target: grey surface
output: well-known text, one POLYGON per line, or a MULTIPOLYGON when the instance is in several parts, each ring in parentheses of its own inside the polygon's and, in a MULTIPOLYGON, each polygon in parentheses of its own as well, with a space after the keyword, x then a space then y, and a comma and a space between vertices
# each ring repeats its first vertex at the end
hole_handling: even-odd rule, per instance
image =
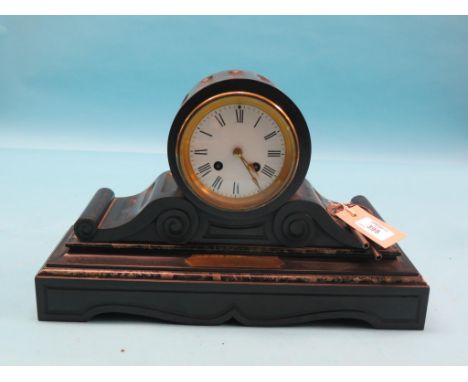
POLYGON ((118 197, 139 193, 151 183, 158 174, 168 168, 164 155, 51 151, 0 150, 0 259, 0 364, 322 364, 468 364, 467 250, 468 212, 466 199, 468 194, 467 162, 364 161, 346 159, 328 160, 313 159, 308 178, 325 197, 345 202, 357 194, 365 194, 388 221, 409 234, 401 245, 431 287, 425 331, 408 331, 376 330, 360 325, 346 326, 330 323, 281 328, 253 328, 231 325, 211 327, 175 325, 136 318, 102 318, 86 323, 39 322, 36 317, 34 276, 66 230, 74 221, 96 190, 103 186, 112 188, 118 197))

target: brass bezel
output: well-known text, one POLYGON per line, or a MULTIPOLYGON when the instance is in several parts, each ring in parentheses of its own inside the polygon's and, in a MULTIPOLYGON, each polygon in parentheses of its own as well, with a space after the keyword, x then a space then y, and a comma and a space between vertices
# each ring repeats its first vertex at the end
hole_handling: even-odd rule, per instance
POLYGON ((276 199, 290 184, 296 173, 299 161, 299 144, 296 131, 291 120, 281 107, 269 99, 256 93, 241 91, 234 91, 219 94, 207 99, 194 108, 184 121, 178 133, 176 147, 176 158, 178 168, 184 181, 191 191, 203 202, 220 209, 232 211, 247 211, 260 208, 276 199), (200 181, 196 175, 190 160, 190 144, 193 133, 198 125, 209 113, 218 108, 234 104, 243 104, 256 107, 271 117, 277 124, 283 136, 285 145, 285 158, 281 171, 270 186, 264 190, 252 196, 233 198, 220 195, 211 190, 200 181))

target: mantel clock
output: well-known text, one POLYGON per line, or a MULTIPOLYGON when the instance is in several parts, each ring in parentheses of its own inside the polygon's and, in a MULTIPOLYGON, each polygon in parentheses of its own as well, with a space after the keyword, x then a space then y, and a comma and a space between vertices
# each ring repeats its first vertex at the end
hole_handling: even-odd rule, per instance
POLYGON ((423 328, 428 299, 429 287, 398 245, 380 246, 367 239, 357 230, 337 218, 337 211, 356 206, 380 219, 380 215, 364 196, 356 196, 348 203, 338 203, 324 197, 306 180, 311 156, 311 140, 304 116, 293 101, 264 76, 243 70, 230 70, 205 77, 185 96, 169 131, 167 152, 170 171, 163 172, 144 192, 128 197, 116 197, 111 189, 101 188, 94 196, 36 276, 36 286, 39 320, 84 321, 102 313, 126 313, 142 315, 179 323, 218 324, 233 319, 245 325, 285 325, 324 319, 350 318, 362 320, 377 328, 423 328))

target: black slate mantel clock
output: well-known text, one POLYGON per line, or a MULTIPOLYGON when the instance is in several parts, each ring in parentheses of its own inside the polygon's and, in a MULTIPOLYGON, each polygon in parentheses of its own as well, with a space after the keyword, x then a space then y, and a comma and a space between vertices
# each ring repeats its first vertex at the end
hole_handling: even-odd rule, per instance
MULTIPOLYGON (((102 313, 131 313, 179 323, 216 324, 233 319, 245 325, 285 325, 324 319, 359 319, 377 328, 423 328, 430 288, 397 244, 385 249, 372 245, 361 235, 340 222, 331 211, 335 203, 325 198, 305 179, 311 158, 311 140, 305 119, 293 101, 264 77, 251 72, 232 70, 205 77, 184 99, 170 130, 167 150, 170 170, 162 174, 142 193, 128 197, 116 197, 110 189, 99 190, 36 276, 36 286, 39 320, 84 321, 102 313)), ((357 196, 350 201, 379 216, 377 212, 365 197, 357 196)))

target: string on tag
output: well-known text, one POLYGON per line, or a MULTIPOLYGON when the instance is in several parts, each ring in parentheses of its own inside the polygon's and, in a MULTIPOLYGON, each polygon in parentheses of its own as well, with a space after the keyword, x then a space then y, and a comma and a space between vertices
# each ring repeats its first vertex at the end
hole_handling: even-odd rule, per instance
POLYGON ((354 213, 350 208, 351 207, 355 205, 351 205, 349 206, 345 204, 342 204, 345 211, 349 213, 351 216, 355 217, 358 215, 354 213))
MULTIPOLYGON (((327 207, 327 211, 334 219, 340 226, 345 227, 343 226, 349 227, 350 231, 355 235, 361 244, 363 249, 370 249, 372 253, 375 260, 378 261, 382 260, 383 256, 377 249, 374 244, 369 242, 360 232, 353 227, 344 223, 340 220, 336 218, 336 214, 341 211, 345 211, 353 217, 358 215, 350 209, 357 204, 350 203, 346 204, 337 202, 331 202, 327 207)), ((371 213, 367 208, 363 206, 358 206, 370 213, 371 213)))

